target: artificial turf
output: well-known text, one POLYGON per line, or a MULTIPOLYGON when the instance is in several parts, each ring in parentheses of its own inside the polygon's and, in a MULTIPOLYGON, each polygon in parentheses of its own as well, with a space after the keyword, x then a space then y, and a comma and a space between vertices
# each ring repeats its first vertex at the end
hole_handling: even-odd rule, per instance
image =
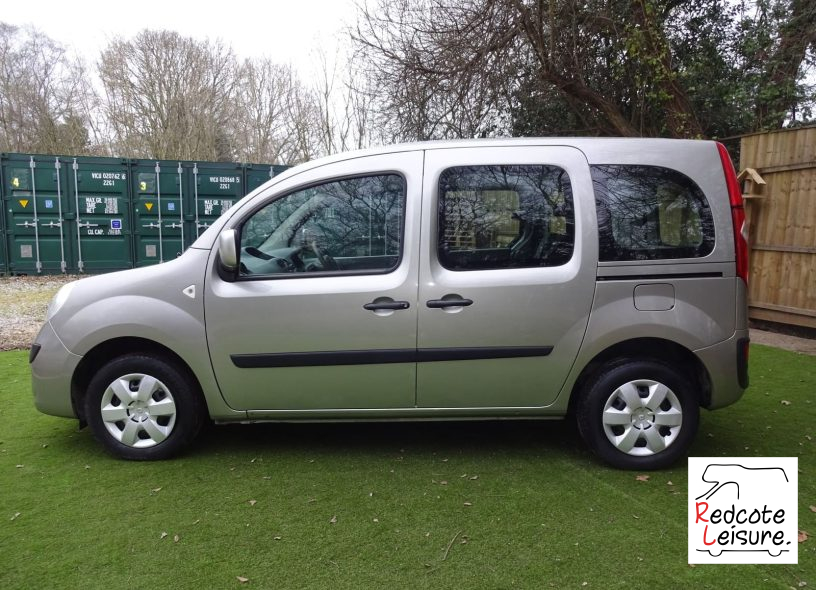
POLYGON ((751 387, 738 405, 704 414, 692 456, 799 456, 799 527, 813 537, 798 545, 799 565, 687 565, 687 472, 685 463, 638 478, 639 473, 612 470, 586 452, 570 422, 490 422, 367 424, 273 424, 211 428, 189 453, 176 460, 150 463, 126 462, 109 457, 75 421, 41 415, 33 408, 26 352, 0 352, 0 578, 0 588, 372 588, 800 588, 816 586, 816 452, 816 358, 755 345, 751 353, 751 387))

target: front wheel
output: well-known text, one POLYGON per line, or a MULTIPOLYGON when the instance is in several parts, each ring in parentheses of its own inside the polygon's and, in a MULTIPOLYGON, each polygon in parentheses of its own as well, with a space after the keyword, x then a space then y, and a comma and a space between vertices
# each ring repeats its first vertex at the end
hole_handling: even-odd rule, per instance
POLYGON ((577 410, 579 430, 589 447, 601 458, 615 467, 636 470, 663 469, 686 455, 696 433, 699 420, 699 404, 689 381, 677 370, 662 362, 650 360, 627 360, 614 363, 597 374, 583 387, 577 410))
POLYGON ((205 418, 201 398, 192 379, 174 364, 153 356, 137 354, 120 357, 103 366, 90 382, 85 399, 85 417, 94 435, 110 453, 121 458, 133 460, 155 460, 168 458, 177 454, 192 442, 200 431, 205 418))

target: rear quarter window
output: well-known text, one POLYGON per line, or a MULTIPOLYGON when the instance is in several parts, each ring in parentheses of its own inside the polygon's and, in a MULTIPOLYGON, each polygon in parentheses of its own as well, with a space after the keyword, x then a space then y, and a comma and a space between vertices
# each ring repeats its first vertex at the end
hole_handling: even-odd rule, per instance
POLYGON ((595 194, 599 231, 599 261, 630 261, 705 257, 713 251, 715 240, 714 225, 710 207, 702 191, 691 178, 675 170, 654 166, 622 165, 593 165, 591 169, 595 194))

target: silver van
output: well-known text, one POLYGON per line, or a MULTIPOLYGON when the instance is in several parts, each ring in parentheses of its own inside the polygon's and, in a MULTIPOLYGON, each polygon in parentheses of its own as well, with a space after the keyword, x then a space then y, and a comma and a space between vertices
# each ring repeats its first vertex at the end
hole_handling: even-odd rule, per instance
POLYGON ((232 207, 179 258, 160 265, 87 278, 65 285, 54 298, 30 354, 35 404, 43 413, 79 419, 111 453, 126 459, 162 459, 176 454, 193 441, 204 423, 337 420, 542 419, 574 415, 584 440, 597 455, 616 467, 644 470, 666 467, 686 454, 697 429, 700 408, 715 409, 737 402, 748 384, 747 257, 741 192, 727 150, 716 142, 651 139, 574 139, 553 138, 418 143, 338 155, 303 164, 277 176, 232 207))

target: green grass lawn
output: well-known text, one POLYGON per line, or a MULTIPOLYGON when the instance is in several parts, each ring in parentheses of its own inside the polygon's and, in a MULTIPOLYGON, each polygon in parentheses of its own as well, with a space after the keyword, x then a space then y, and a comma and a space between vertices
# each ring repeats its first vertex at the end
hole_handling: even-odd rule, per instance
POLYGON ((693 456, 799 456, 799 527, 813 537, 799 546, 799 565, 687 565, 687 472, 684 462, 672 470, 650 473, 648 481, 636 480, 637 473, 611 470, 589 456, 569 423, 547 422, 276 425, 215 427, 190 453, 177 460, 155 463, 124 462, 110 458, 76 422, 42 415, 33 408, 26 352, 0 353, 3 378, 0 388, 0 588, 378 588, 786 588, 816 587, 816 494, 816 358, 757 346, 751 350, 751 388, 736 406, 704 414, 693 456))

